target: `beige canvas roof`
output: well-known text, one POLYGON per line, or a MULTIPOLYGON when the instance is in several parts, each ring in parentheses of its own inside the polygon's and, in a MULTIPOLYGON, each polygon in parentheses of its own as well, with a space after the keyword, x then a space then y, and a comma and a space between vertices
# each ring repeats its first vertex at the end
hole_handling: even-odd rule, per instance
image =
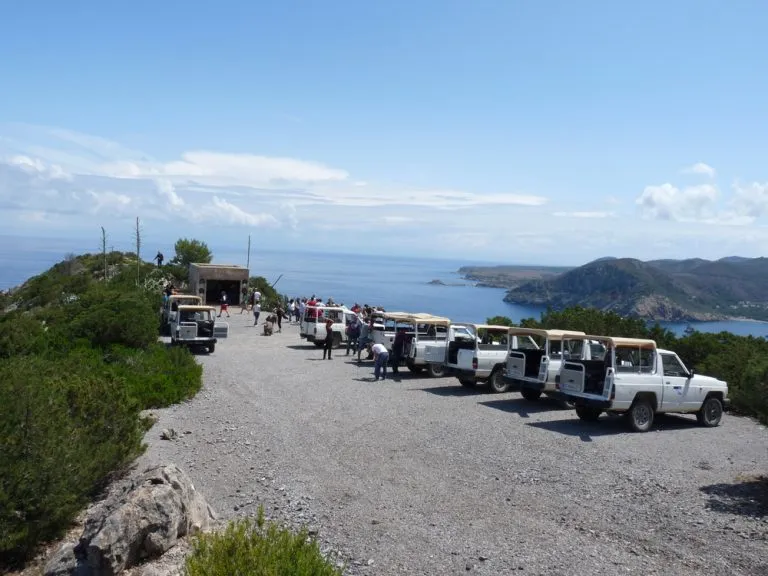
POLYGON ((543 329, 526 328, 518 327, 512 327, 508 329, 509 335, 534 335, 543 337, 552 340, 561 340, 570 337, 587 336, 583 331, 573 331, 554 329, 549 330, 543 329))
POLYGON ((605 343, 609 343, 616 347, 656 348, 657 346, 655 341, 648 339, 643 339, 619 337, 612 337, 589 335, 584 338, 591 340, 597 340, 605 343))
POLYGON ((493 330, 508 331, 509 326, 499 325, 477 324, 469 322, 455 322, 454 325, 463 326, 469 326, 473 327, 477 330, 485 329, 486 330, 493 330))
POLYGON ((196 311, 211 310, 215 311, 215 307, 207 305, 181 305, 177 308, 181 311, 196 311))
POLYGON ((383 314, 383 318, 401 322, 416 323, 439 324, 447 325, 450 324, 450 319, 443 317, 436 316, 426 313, 387 312, 383 314))

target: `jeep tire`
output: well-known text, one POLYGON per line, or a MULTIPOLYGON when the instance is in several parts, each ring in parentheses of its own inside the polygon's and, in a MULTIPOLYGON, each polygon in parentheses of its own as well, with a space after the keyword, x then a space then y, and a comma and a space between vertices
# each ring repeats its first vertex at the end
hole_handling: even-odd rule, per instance
POLYGON ((631 430, 635 432, 646 432, 650 430, 653 424, 654 418, 654 408, 650 400, 646 398, 636 398, 628 411, 626 416, 628 424, 631 430))
POLYGON ((492 393, 504 393, 508 391, 511 385, 502 377, 501 369, 494 369, 488 379, 489 388, 492 393))
POLYGON ((696 413, 698 423, 702 426, 707 427, 715 427, 719 425, 723 414, 723 405, 719 398, 711 396, 706 398, 697 414, 696 413))
POLYGON ((427 370, 430 376, 435 378, 439 378, 443 377, 445 372, 443 365, 440 364, 430 363, 427 368, 427 370))
POLYGON ((599 418, 603 411, 598 408, 591 407, 585 406, 576 406, 575 409, 577 415, 579 419, 585 422, 596 422, 599 418))

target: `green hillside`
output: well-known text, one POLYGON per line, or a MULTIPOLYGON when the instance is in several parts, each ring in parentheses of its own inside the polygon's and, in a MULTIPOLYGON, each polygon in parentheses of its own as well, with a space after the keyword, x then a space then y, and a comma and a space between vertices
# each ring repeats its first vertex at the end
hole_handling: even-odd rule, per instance
POLYGON ((553 277, 529 281, 511 288, 505 297, 506 301, 522 304, 548 305, 556 309, 572 306, 583 306, 651 319, 676 321, 713 320, 737 317, 768 320, 768 258, 747 259, 731 257, 715 261, 699 259, 642 261, 626 258, 597 260, 553 277))

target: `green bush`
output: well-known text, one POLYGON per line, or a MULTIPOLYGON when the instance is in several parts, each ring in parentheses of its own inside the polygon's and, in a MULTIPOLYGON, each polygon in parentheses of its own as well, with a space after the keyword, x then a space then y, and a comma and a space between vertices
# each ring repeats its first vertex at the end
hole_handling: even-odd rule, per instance
POLYGON ((77 363, 73 358, 65 367, 42 357, 16 357, 0 362, 0 405, 3 411, 0 427, 0 562, 7 564, 23 560, 33 552, 38 542, 54 538, 63 532, 91 493, 114 471, 119 469, 140 452, 142 435, 138 418, 138 404, 129 394, 121 380, 89 371, 97 358, 87 350, 77 363))
POLYGON ((115 347, 106 354, 104 370, 113 377, 121 378, 125 383, 126 391, 138 402, 142 409, 165 407, 193 397, 202 387, 202 366, 196 362, 193 356, 187 349, 179 347, 168 347, 163 344, 156 343, 145 350, 138 350, 121 347, 115 347))
POLYGON ((323 556, 315 540, 309 539, 306 529, 296 534, 273 523, 265 523, 263 509, 260 508, 256 522, 246 519, 230 523, 223 533, 203 534, 195 539, 192 552, 186 562, 186 575, 193 576, 339 576, 343 573, 323 556))
POLYGON ((72 340, 85 339, 93 346, 104 348, 115 345, 120 345, 135 348, 146 348, 156 341, 159 328, 159 306, 155 308, 153 299, 144 293, 137 290, 129 291, 99 286, 88 290, 75 302, 65 305, 66 325, 65 329, 72 340))
POLYGON ((13 313, 0 317, 0 358, 9 358, 15 356, 43 353, 47 348, 48 336, 43 323, 37 318, 29 314, 13 313))

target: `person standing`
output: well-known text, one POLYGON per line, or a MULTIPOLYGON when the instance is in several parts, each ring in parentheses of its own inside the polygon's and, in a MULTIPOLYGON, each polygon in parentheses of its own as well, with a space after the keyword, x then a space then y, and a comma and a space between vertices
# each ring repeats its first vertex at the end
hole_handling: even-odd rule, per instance
POLYGON ((157 267, 160 268, 162 267, 164 259, 164 256, 161 251, 158 250, 157 254, 154 259, 155 260, 157 261, 157 267))
POLYGON ((226 291, 222 291, 220 299, 220 311, 218 317, 222 317, 222 313, 226 312, 227 317, 231 317, 228 311, 228 300, 226 291))
POLYGON ((255 320, 254 325, 255 327, 258 323, 259 315, 260 317, 261 305, 257 302, 255 302, 252 308, 255 320))
POLYGON ((377 343, 372 346, 372 351, 374 355, 375 368, 374 369, 374 381, 378 381, 381 373, 381 379, 385 381, 386 377, 387 364, 389 360, 389 354, 385 346, 381 343, 377 343))
POLYGON ((391 356, 392 363, 391 364, 393 374, 399 374, 399 367, 403 354, 404 347, 406 339, 406 334, 404 329, 399 329, 393 341, 391 356))
POLYGON ((332 359, 333 338, 334 334, 332 329, 333 325, 333 320, 329 318, 325 322, 326 333, 324 341, 323 354, 323 359, 326 359, 326 354, 328 360, 332 359))
POLYGON ((285 311, 282 306, 282 304, 278 303, 275 312, 277 326, 278 330, 277 331, 281 334, 281 329, 282 321, 285 311))
POLYGON ((350 355, 350 349, 352 349, 353 355, 357 350, 358 343, 360 338, 361 324, 359 318, 354 316, 346 329, 347 340, 346 349, 346 355, 350 355))

